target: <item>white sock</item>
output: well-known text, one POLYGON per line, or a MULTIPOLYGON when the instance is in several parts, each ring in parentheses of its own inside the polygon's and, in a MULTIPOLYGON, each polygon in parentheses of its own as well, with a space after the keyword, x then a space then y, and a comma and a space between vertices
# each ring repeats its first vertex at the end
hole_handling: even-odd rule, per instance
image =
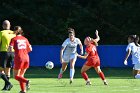
POLYGON ((103 80, 103 82, 106 82, 106 80, 103 80))
POLYGON ((61 67, 60 72, 60 74, 63 74, 64 70, 63 72, 61 67))
POLYGON ((70 79, 73 79, 75 71, 75 69, 70 69, 70 79))
POLYGON ((90 82, 90 79, 89 79, 87 80, 86 81, 86 82, 90 82))
POLYGON ((135 76, 136 79, 140 79, 140 74, 138 74, 136 75, 135 76))

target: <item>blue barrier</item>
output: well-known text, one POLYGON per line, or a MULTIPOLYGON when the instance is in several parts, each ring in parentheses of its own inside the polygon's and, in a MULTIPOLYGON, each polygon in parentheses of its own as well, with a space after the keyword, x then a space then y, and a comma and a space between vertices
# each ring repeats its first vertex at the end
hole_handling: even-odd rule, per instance
MULTIPOLYGON (((44 66, 46 62, 50 60, 50 61, 54 62, 55 67, 59 67, 61 66, 60 61, 60 53, 61 45, 33 45, 33 51, 29 54, 30 56, 30 66, 44 66)), ((125 66, 124 66, 123 61, 125 57, 126 51, 125 52, 126 48, 126 45, 101 45, 97 47, 99 56, 100 56, 101 63, 101 67, 123 67, 127 67, 125 66)), ((79 67, 81 67, 84 63, 87 60, 85 60, 78 58, 75 65, 79 67)), ((132 67, 131 61, 129 57, 128 64, 128 66, 131 67, 132 67)), ((79 52, 79 47, 78 50, 79 52)))

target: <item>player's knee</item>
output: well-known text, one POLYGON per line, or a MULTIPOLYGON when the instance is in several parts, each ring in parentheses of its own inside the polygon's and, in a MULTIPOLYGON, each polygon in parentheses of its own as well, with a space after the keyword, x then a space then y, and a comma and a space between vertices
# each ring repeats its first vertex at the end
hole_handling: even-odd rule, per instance
POLYGON ((85 71, 81 69, 81 74, 85 72, 85 71))
POLYGON ((62 71, 65 71, 66 69, 67 68, 62 68, 62 71))
POLYGON ((74 69, 74 66, 70 66, 70 69, 74 69))
POLYGON ((101 69, 97 69, 96 71, 98 74, 102 72, 101 69))
POLYGON ((14 79, 18 80, 19 76, 17 74, 15 77, 14 75, 14 79))

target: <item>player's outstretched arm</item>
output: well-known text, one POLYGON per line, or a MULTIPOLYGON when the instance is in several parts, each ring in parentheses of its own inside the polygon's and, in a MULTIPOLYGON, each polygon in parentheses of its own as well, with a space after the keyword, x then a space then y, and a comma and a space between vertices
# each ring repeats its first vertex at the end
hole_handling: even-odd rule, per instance
POLYGON ((86 53, 84 56, 80 55, 77 53, 77 55, 79 58, 86 59, 87 58, 89 54, 86 53))
POLYGON ((97 46, 98 46, 98 42, 100 39, 99 35, 98 34, 98 30, 96 30, 95 35, 96 35, 96 39, 91 38, 91 42, 95 44, 97 46))
POLYGON ((95 41, 96 40, 97 43, 100 39, 99 34, 98 35, 98 30, 97 29, 95 33, 96 37, 95 41))

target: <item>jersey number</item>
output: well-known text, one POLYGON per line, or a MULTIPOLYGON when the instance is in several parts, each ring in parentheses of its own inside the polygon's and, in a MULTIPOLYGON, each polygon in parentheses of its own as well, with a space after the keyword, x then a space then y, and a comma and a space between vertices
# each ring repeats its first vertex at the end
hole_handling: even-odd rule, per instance
POLYGON ((26 44, 25 40, 19 40, 18 39, 17 44, 18 49, 26 49, 26 44))

